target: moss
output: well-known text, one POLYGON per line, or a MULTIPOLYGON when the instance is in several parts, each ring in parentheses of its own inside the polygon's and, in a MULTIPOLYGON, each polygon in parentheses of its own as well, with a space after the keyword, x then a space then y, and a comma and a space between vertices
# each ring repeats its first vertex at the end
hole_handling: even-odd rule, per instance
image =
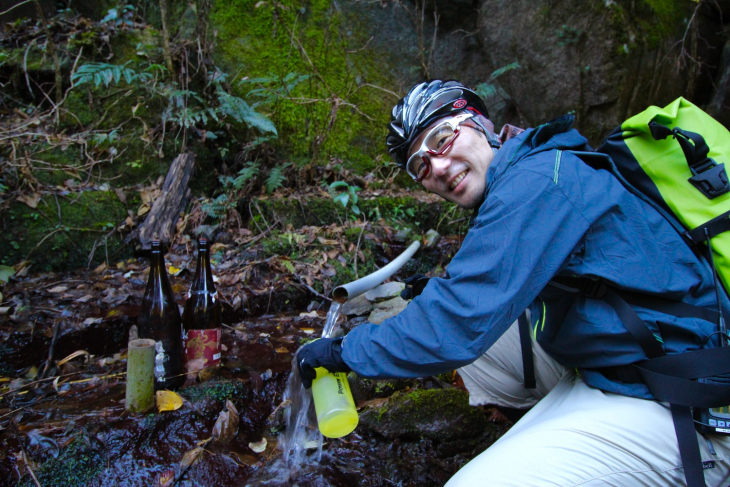
POLYGON ((114 234, 104 239, 126 216, 125 207, 112 191, 87 191, 79 193, 73 193, 65 197, 44 196, 35 209, 20 203, 11 203, 9 208, 3 215, 4 230, 0 236, 0 251, 3 256, 1 260, 4 265, 12 265, 28 258, 32 261, 36 270, 66 270, 87 266, 92 249, 97 245, 90 265, 96 265, 105 260, 107 255, 112 259, 127 258, 131 253, 114 234))
MULTIPOLYGON (((217 2, 211 13, 211 21, 218 34, 218 63, 229 73, 241 73, 250 78, 282 79, 291 74, 309 76, 306 80, 291 89, 291 97, 311 101, 306 103, 286 97, 278 98, 271 107, 273 120, 279 131, 279 146, 291 157, 309 161, 315 154, 320 162, 336 157, 360 172, 373 167, 373 160, 382 150, 382 132, 393 101, 382 96, 383 92, 365 84, 388 86, 393 84, 378 59, 378 53, 371 49, 358 50, 369 40, 331 0, 288 0, 275 5, 249 0, 235 0, 228 2, 217 2), (306 55, 298 52, 298 45, 306 51, 306 55)), ((240 85, 236 81, 231 85, 243 96, 255 86, 248 83, 240 85)), ((279 89, 280 84, 273 80, 268 86, 279 89)))
POLYGON ((183 389, 180 394, 188 400, 193 403, 205 400, 213 400, 220 403, 225 403, 226 400, 233 400, 242 396, 246 393, 242 382, 234 380, 217 380, 203 383, 183 389))
MULTIPOLYGON (((33 471, 40 485, 51 487, 63 487, 86 486, 93 479, 98 476, 105 467, 107 462, 101 452, 91 446, 90 442, 78 435, 72 442, 62 449, 57 458, 53 458, 43 463, 41 467, 33 471)), ((34 487, 37 483, 27 474, 21 480, 20 485, 24 487, 34 487)))
POLYGON ((367 409, 360 415, 363 426, 378 432, 389 438, 399 437, 410 438, 427 438, 439 441, 475 436, 488 427, 488 421, 481 409, 469 407, 467 393, 457 389, 420 389, 413 391, 399 391, 393 394, 385 405, 367 409))

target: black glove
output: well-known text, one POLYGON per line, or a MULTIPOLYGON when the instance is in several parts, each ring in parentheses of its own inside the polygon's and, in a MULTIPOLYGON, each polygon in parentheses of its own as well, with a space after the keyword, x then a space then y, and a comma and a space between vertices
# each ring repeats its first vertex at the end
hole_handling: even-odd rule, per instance
POLYGON ((406 286, 400 294, 401 298, 408 300, 412 299, 421 294, 423 290, 428 282, 430 278, 424 275, 420 274, 416 274, 404 280, 406 286))
POLYGON ((300 349, 297 354, 297 367, 302 383, 305 388, 310 388, 314 379, 316 378, 315 367, 322 367, 326 369, 330 372, 348 372, 351 370, 344 361, 341 356, 342 352, 342 344, 343 338, 322 338, 307 344, 300 349))

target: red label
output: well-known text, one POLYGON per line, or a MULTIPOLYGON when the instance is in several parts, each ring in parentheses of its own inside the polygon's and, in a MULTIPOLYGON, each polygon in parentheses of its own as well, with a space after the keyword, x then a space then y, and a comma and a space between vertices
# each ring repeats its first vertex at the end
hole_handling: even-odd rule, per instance
POLYGON ((458 99, 460 100, 456 100, 453 104, 453 108, 460 109, 458 108, 463 108, 467 103, 465 99, 458 99))
POLYGON ((204 368, 216 366, 220 365, 220 361, 221 355, 220 351, 221 331, 220 327, 213 329, 196 329, 186 331, 184 339, 186 368, 188 372, 198 372, 204 368))

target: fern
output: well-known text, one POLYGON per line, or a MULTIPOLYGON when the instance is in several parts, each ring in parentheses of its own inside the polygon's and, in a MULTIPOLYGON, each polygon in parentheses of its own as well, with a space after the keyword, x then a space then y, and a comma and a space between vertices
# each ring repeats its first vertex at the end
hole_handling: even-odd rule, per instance
POLYGON ((222 219, 226 214, 231 204, 226 193, 224 193, 212 200, 207 199, 202 202, 201 207, 202 211, 206 213, 209 216, 216 219, 222 219))
POLYGON ((272 193, 275 190, 281 187, 286 179, 285 175, 283 173, 286 168, 292 164, 290 163, 286 163, 272 169, 267 178, 265 182, 266 189, 268 193, 272 193))
POLYGON ((217 93, 219 104, 219 112, 231 117, 239 122, 245 123, 250 127, 256 128, 262 132, 268 132, 277 135, 277 131, 273 123, 264 115, 256 111, 241 98, 231 95, 220 89, 215 93, 217 93))
POLYGON ((253 178, 258 174, 259 170, 259 162, 249 161, 239 172, 237 177, 233 181, 233 187, 238 190, 242 189, 246 183, 248 181, 253 178))
POLYGON ((93 82, 95 87, 99 87, 103 83, 106 88, 111 84, 118 84, 122 78, 129 84, 135 81, 145 82, 152 78, 152 74, 147 72, 137 74, 133 69, 125 67, 128 63, 121 65, 116 65, 105 63, 89 63, 81 66, 71 77, 72 84, 76 86, 87 83, 93 82))

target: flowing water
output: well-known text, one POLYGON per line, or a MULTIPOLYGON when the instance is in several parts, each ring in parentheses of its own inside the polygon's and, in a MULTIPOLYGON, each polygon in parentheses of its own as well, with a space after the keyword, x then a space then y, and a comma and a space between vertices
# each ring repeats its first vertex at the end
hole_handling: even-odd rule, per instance
MULTIPOLYGON (((323 437, 318 428, 311 390, 306 390, 303 386, 296 368, 296 354, 284 396, 284 401, 290 401, 285 414, 286 422, 286 430, 282 435, 279 444, 283 452, 283 460, 292 475, 309 463, 321 461, 323 437)), ((339 332, 338 320, 341 303, 333 302, 328 312, 322 335, 324 339, 335 335, 339 332)))

